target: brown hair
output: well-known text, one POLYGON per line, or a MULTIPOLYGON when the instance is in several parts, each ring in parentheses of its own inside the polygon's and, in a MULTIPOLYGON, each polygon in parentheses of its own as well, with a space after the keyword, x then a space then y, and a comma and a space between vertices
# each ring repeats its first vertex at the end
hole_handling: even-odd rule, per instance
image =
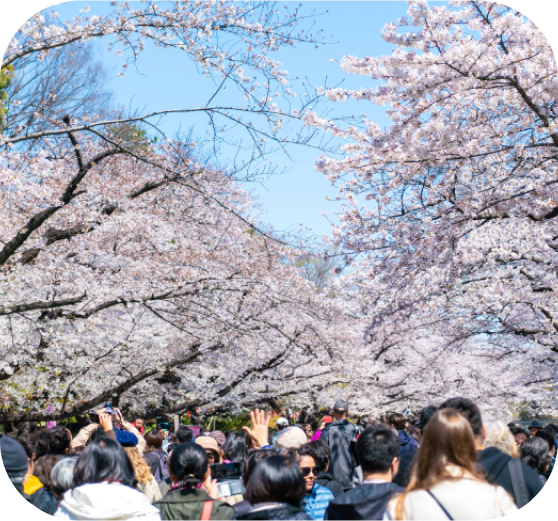
POLYGON ((138 450, 136 446, 131 447, 124 447, 124 450, 129 458, 131 462, 135 472, 137 479, 139 483, 144 483, 152 480, 153 478, 150 467, 146 462, 140 455, 138 450))
POLYGON ((418 452, 418 456, 406 491, 397 497, 395 505, 395 519, 403 519, 404 511, 404 504, 407 494, 415 490, 428 490, 437 484, 444 481, 461 479, 466 472, 474 478, 485 481, 476 469, 476 460, 477 456, 474 437, 471 426, 466 418, 454 409, 445 408, 436 412, 426 426, 418 452), (458 475, 451 475, 447 468, 448 464, 454 465, 462 469, 462 473, 458 475))
POLYGON ((145 452, 147 453, 157 449, 161 448, 163 443, 163 437, 158 431, 154 430, 145 434, 144 438, 147 444, 147 449, 145 452))
POLYGON ((406 416, 400 413, 392 413, 388 418, 388 422, 392 425, 398 430, 404 430, 407 420, 406 416))
POLYGON ((59 501, 60 497, 57 493, 52 477, 52 471, 55 465, 59 462, 59 458, 53 455, 46 455, 36 459, 34 467, 34 474, 39 480, 43 484, 44 488, 54 494, 59 501))

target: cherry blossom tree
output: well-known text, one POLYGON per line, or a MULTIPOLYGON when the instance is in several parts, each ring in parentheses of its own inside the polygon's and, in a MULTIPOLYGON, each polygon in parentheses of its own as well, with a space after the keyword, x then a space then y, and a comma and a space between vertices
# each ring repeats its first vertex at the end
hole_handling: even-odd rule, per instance
MULTIPOLYGON (((354 273, 347 280, 348 287, 358 287, 361 317, 368 321, 368 333, 378 359, 387 358, 394 364, 410 364, 419 351, 427 353, 420 371, 431 368, 430 361, 439 349, 454 349, 459 376, 472 368, 482 373, 488 363, 497 368, 492 381, 511 401, 540 403, 555 413, 557 405, 548 396, 556 382, 558 315, 555 293, 558 289, 556 270, 558 244, 556 175, 558 144, 556 105, 558 82, 555 59, 547 41, 534 24, 511 8, 485 1, 450 2, 450 6, 430 6, 424 1, 410 1, 407 16, 385 27, 383 38, 396 46, 390 56, 359 58, 347 55, 340 66, 348 73, 365 75, 380 82, 379 87, 358 90, 332 89, 325 92, 330 100, 357 99, 388 107, 389 127, 383 128, 365 118, 361 125, 341 126, 308 112, 305 121, 345 140, 343 159, 322 156, 316 167, 339 187, 339 197, 345 204, 340 226, 334 228, 333 242, 349 252, 347 256, 354 273), (395 333, 384 335, 392 327, 404 332, 409 324, 427 324, 431 341, 427 350, 412 336, 400 344, 395 333)), ((431 378, 448 384, 452 378, 432 374, 431 378)), ((407 379, 413 392, 420 390, 407 379)))

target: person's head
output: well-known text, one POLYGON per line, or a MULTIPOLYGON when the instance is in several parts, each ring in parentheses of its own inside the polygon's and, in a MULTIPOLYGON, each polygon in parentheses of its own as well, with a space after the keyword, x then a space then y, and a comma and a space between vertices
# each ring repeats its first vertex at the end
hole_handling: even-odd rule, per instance
POLYGON ((333 416, 334 416, 336 420, 340 420, 345 419, 347 418, 348 410, 348 405, 346 401, 341 399, 339 399, 334 403, 333 412, 333 416))
POLYGON ((124 449, 118 442, 104 436, 103 438, 90 442, 77 461, 74 470, 74 488, 88 483, 115 482, 119 482, 134 489, 138 483, 135 475, 133 466, 124 449))
POLYGON ((420 431, 417 426, 411 425, 407 425, 406 430, 409 436, 419 443, 420 443, 420 431))
POLYGON ((517 457, 518 453, 518 449, 513 435, 509 428, 501 421, 489 421, 485 423, 485 447, 495 447, 505 454, 507 454, 513 458, 517 457))
POLYGON ((77 461, 77 457, 66 457, 68 458, 63 458, 57 462, 52 470, 52 479, 53 487, 59 497, 61 497, 65 492, 73 487, 73 473, 77 461))
POLYGON ((216 441, 219 448, 222 448, 225 443, 227 438, 223 432, 219 430, 215 430, 210 432, 208 436, 212 438, 216 441))
POLYGON ((140 429, 140 428, 144 426, 144 422, 143 419, 139 419, 139 418, 135 420, 135 424, 136 428, 140 429))
POLYGON ((34 469, 34 449, 32 445, 28 442, 17 438, 13 439, 22 446, 26 453, 28 460, 28 464, 27 475, 33 475, 34 469))
POLYGON ((144 438, 147 445, 147 449, 146 452, 150 452, 161 448, 163 443, 163 436, 158 430, 153 430, 145 434, 144 438))
POLYGON ((313 432, 312 426, 309 424, 307 423, 302 425, 302 430, 305 432, 308 439, 309 440, 311 439, 314 433, 313 432))
POLYGON ((309 444, 305 444, 297 449, 292 449, 296 458, 303 477, 305 482, 306 493, 309 494, 311 493, 321 468, 317 465, 314 447, 309 444))
POLYGON ((23 484, 28 468, 28 457, 23 446, 13 439, 2 433, 0 433, 0 451, 3 464, 9 479, 17 490, 23 495, 23 484))
POLYGON ((245 487, 246 487, 254 468, 258 462, 269 457, 275 456, 278 454, 272 449, 257 449, 249 451, 243 473, 243 482, 245 487))
POLYGON ((359 461, 362 468, 363 474, 368 475, 374 474, 383 475, 385 480, 391 482, 393 478, 398 472, 399 464, 400 445, 398 437, 389 429, 381 425, 366 428, 359 437, 356 446, 359 461))
POLYGON ((56 491, 54 485, 52 474, 53 470, 56 465, 60 460, 54 455, 46 455, 39 458, 35 461, 34 474, 39 480, 43 485, 45 489, 50 491, 56 495, 56 491))
POLYGON ((199 445, 206 451, 208 459, 209 465, 216 463, 221 463, 222 461, 221 451, 218 446, 216 441, 212 438, 208 436, 198 436, 194 441, 194 443, 199 445))
POLYGON ((517 453, 519 453, 520 447, 525 440, 529 437, 529 433, 525 431, 524 427, 519 426, 509 427, 511 433, 514 438, 515 446, 516 444, 517 453))
POLYGON ((193 441, 194 435, 193 431, 186 426, 181 426, 176 432, 176 436, 178 440, 179 443, 185 443, 193 441))
POLYGON ((522 462, 534 469, 539 474, 543 474, 547 472, 552 459, 547 441, 539 437, 534 436, 524 441, 520 447, 519 456, 522 462))
POLYGON ((297 506, 301 502, 305 495, 306 491, 305 482, 296 459, 291 456, 285 456, 276 455, 263 459, 256 464, 248 481, 244 495, 245 499, 253 505, 258 503, 267 502, 282 502, 297 506))
POLYGON ((542 424, 539 421, 535 420, 530 424, 528 428, 531 433, 531 436, 534 436, 538 431, 543 430, 542 424))
POLYGON ((319 439, 313 441, 309 444, 313 449, 315 457, 316 464, 322 471, 326 472, 328 471, 331 457, 331 450, 327 444, 323 441, 319 439))
POLYGON ((278 449, 283 449, 298 448, 304 444, 309 443, 307 437, 303 430, 297 427, 289 427, 281 431, 276 441, 278 449))
POLYGON ((222 448, 224 455, 225 459, 232 461, 244 462, 246 460, 248 452, 245 440, 243 437, 233 432, 226 440, 222 448))
POLYGON ((535 433, 535 437, 540 438, 546 441, 549 447, 549 450, 552 457, 554 457, 556 450, 554 437, 549 433, 543 430, 541 430, 535 433))
POLYGON ((439 408, 433 405, 429 405, 422 409, 417 425, 421 435, 423 434, 427 424, 438 409, 439 408))
POLYGON ((57 455, 67 454, 69 451, 71 446, 72 438, 71 432, 65 427, 61 426, 57 426, 49 430, 52 436, 50 450, 50 454, 57 455))
POLYGON ((468 398, 461 397, 457 397, 445 401, 440 407, 440 409, 445 408, 450 408, 454 409, 464 416, 471 426, 476 443, 479 446, 483 444, 484 434, 483 424, 481 412, 477 405, 468 398))
POLYGON ((152 480, 153 478, 150 467, 143 458, 140 454, 137 446, 123 446, 124 450, 129 459, 132 464, 135 473, 139 483, 144 483, 152 480))
POLYGON ((205 481, 210 472, 207 454, 203 447, 193 442, 188 442, 179 445, 173 450, 170 457, 168 466, 170 479, 174 482, 180 482, 183 488, 195 488, 205 481))
POLYGON ((46 429, 41 429, 34 432, 28 437, 28 440, 34 448, 35 459, 40 458, 40 457, 51 453, 52 434, 51 430, 44 428, 46 429))
POLYGON ((556 424, 552 424, 552 423, 546 425, 543 430, 546 432, 550 433, 555 439, 555 441, 558 437, 558 427, 556 424))
POLYGON ((387 420, 390 424, 394 426, 396 430, 400 431, 401 430, 405 430, 407 420, 406 416, 400 413, 394 413, 389 416, 387 420))
POLYGON ((276 424, 277 431, 279 431, 288 427, 289 425, 289 423, 287 419, 282 417, 277 419, 276 424))

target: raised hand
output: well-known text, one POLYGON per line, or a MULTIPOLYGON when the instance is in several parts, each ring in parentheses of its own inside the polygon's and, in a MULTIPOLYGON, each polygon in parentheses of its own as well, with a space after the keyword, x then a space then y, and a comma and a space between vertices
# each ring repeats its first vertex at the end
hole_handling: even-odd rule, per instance
POLYGON ((242 427, 250 436, 252 440, 254 448, 258 449, 267 445, 268 445, 268 426, 270 418, 265 412, 257 409, 250 413, 252 429, 246 426, 242 427))

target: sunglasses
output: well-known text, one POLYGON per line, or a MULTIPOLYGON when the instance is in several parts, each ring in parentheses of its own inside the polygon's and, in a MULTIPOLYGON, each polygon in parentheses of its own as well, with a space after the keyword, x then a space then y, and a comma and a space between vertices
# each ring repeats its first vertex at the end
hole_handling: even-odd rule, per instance
POLYGON ((315 476, 315 478, 318 474, 320 470, 318 467, 302 467, 300 469, 303 476, 303 477, 307 477, 311 474, 315 476))

